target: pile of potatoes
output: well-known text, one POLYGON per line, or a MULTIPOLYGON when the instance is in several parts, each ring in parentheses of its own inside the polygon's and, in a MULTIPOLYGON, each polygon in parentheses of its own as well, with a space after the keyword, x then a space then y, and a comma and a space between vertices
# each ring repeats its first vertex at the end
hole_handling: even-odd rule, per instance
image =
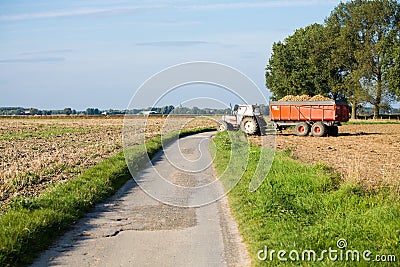
POLYGON ((312 97, 311 97, 307 95, 294 96, 292 95, 288 95, 279 100, 277 101, 333 101, 333 99, 320 95, 316 95, 312 97))

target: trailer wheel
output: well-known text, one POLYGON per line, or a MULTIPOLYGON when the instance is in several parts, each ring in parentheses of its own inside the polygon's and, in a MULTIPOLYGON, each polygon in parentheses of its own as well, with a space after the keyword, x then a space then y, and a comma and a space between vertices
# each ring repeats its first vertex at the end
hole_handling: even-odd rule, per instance
POLYGON ((338 126, 332 126, 328 128, 328 135, 333 136, 338 136, 339 131, 338 126))
POLYGON ((246 133, 246 134, 253 135, 257 133, 259 131, 258 126, 258 125, 255 119, 251 117, 247 117, 243 119, 240 126, 242 131, 246 133))
POLYGON ((295 132, 297 136, 306 136, 308 135, 310 131, 310 127, 308 123, 304 122, 302 122, 298 123, 295 127, 295 132))
POLYGON ((312 135, 315 137, 322 137, 326 135, 327 133, 327 126, 321 122, 318 122, 314 123, 311 129, 312 135))

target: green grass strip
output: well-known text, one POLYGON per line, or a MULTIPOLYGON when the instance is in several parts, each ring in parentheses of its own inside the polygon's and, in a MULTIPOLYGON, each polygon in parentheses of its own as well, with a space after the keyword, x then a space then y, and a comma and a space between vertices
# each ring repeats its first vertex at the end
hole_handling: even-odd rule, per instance
MULTIPOLYGON (((126 165, 123 150, 117 154, 88 169, 78 177, 63 184, 58 184, 50 188, 38 197, 32 198, 17 198, 8 206, 6 211, 0 218, 0 266, 17 266, 31 263, 36 256, 54 242, 54 240, 68 229, 74 223, 86 213, 97 203, 103 201, 114 194, 126 181, 132 177, 126 165)), ((172 134, 165 138, 157 137, 146 142, 147 155, 151 158, 162 148, 162 144, 174 139, 179 134, 172 134)), ((147 162, 144 158, 143 149, 138 149, 135 159, 142 164, 137 165, 136 172, 140 171, 147 162)), ((197 129, 180 132, 179 137, 185 136, 215 129, 197 129)))
MULTIPOLYGON (((261 187, 255 192, 248 192, 249 185, 257 166, 258 157, 262 148, 252 146, 245 174, 237 185, 228 195, 230 206, 245 242, 248 246, 253 266, 374 266, 378 263, 373 261, 376 255, 395 255, 397 265, 400 260, 400 205, 398 192, 394 192, 389 189, 382 189, 377 192, 367 192, 356 185, 342 182, 337 174, 327 166, 322 164, 310 165, 291 159, 287 153, 277 152, 271 169, 261 187), (357 250, 361 253, 366 250, 371 250, 370 262, 363 260, 360 254, 360 261, 353 261, 350 252, 346 262, 346 253, 350 250, 357 250), (330 249, 337 250, 338 259, 334 261, 329 259, 326 253, 323 261, 318 261, 323 250, 330 249), (303 250, 313 250, 317 253, 316 261, 308 260, 307 253, 303 262, 302 255, 303 250), (338 249, 337 242, 341 238, 346 239, 348 246, 343 250, 338 249), (257 253, 267 247, 267 258, 263 260, 258 260, 257 253), (277 256, 278 250, 285 250, 286 261, 280 261, 277 256), (289 253, 293 250, 300 252, 298 261, 294 251, 292 255, 293 261, 289 257, 289 253), (275 250, 271 261, 270 255, 271 250, 275 250), (344 253, 341 261, 340 253, 344 253)), ((227 133, 218 133, 214 139, 213 149, 217 149, 214 164, 219 176, 223 173, 229 161, 231 150, 227 133)), ((259 255, 263 259, 265 252, 259 255)))
POLYGON ((0 140, 4 140, 8 141, 13 140, 17 140, 27 138, 38 137, 49 138, 55 136, 63 135, 69 133, 85 133, 90 131, 90 129, 85 129, 65 128, 58 128, 60 129, 54 128, 56 129, 49 129, 45 131, 35 132, 30 132, 32 133, 27 132, 21 133, 11 133, 5 134, 0 136, 0 140))

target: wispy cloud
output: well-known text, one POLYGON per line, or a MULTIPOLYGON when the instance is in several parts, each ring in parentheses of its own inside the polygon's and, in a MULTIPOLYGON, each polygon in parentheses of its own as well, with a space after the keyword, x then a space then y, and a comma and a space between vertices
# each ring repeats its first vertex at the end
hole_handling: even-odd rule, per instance
POLYGON ((322 5, 337 3, 337 1, 329 0, 270 0, 272 1, 252 2, 240 2, 224 3, 202 4, 184 4, 186 3, 172 4, 146 5, 135 5, 114 7, 94 8, 81 8, 77 9, 42 12, 34 13, 16 14, 0 15, 0 21, 10 21, 21 20, 36 19, 57 18, 79 16, 83 16, 106 15, 110 16, 133 13, 145 10, 164 9, 189 10, 202 10, 225 9, 242 9, 263 8, 286 7, 311 6, 322 5))
POLYGON ((176 46, 180 47, 191 46, 206 45, 211 44, 210 42, 202 41, 156 41, 154 42, 148 42, 136 43, 137 46, 152 46, 157 47, 176 46))
POLYGON ((61 62, 66 60, 66 58, 62 57, 33 57, 31 58, 16 58, 0 59, 0 64, 5 63, 42 63, 57 62, 61 62))
POLYGON ((52 50, 48 50, 32 51, 28 51, 19 53, 18 55, 21 56, 35 55, 52 54, 69 53, 73 51, 72 49, 56 49, 52 50))
MULTIPOLYGON (((38 13, 12 14, 14 15, 0 15, 0 21, 10 21, 21 20, 36 19, 57 18, 78 16, 82 16, 105 15, 119 15, 123 13, 129 13, 149 8, 145 6, 126 6, 124 7, 119 7, 97 8, 84 8, 68 10, 53 11, 38 13)), ((157 8, 157 6, 152 6, 151 8, 157 8)))

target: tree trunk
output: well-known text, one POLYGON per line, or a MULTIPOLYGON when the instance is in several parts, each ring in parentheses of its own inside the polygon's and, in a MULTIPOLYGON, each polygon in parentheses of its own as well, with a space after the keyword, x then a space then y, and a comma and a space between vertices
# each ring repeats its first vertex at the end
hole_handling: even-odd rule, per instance
POLYGON ((374 104, 374 119, 378 119, 379 117, 379 111, 381 103, 382 97, 382 76, 380 71, 378 71, 377 80, 377 91, 376 98, 374 104))
POLYGON ((375 103, 374 106, 374 114, 373 118, 375 119, 379 119, 379 113, 380 105, 375 103))
POLYGON ((356 114, 357 104, 355 100, 353 100, 352 103, 351 115, 351 119, 356 119, 356 114))

